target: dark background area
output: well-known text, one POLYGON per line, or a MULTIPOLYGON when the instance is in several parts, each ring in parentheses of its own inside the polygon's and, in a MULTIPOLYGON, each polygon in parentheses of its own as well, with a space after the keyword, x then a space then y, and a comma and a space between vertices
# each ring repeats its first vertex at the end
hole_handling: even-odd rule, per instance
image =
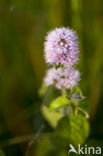
MULTIPOLYGON (((103 117, 102 113, 103 109, 103 44, 103 0, 85 0, 87 1, 79 0, 12 0, 0 0, 0 142, 1 142, 10 138, 32 134, 36 133, 40 128, 42 124, 46 122, 40 112, 40 107, 42 103, 42 99, 38 96, 38 89, 40 88, 45 71, 46 67, 44 60, 43 53, 43 48, 44 38, 47 32, 54 28, 63 26, 72 28, 77 31, 79 37, 80 51, 80 59, 79 68, 81 72, 81 81, 80 86, 83 91, 83 94, 87 97, 88 101, 91 129, 90 136, 93 146, 96 142, 102 146, 103 138, 103 117)), ((28 147, 28 143, 22 143, 18 145, 3 146, 2 150, 4 150, 6 156, 11 156, 25 155, 28 147)), ((46 130, 51 130, 48 124, 46 130)))

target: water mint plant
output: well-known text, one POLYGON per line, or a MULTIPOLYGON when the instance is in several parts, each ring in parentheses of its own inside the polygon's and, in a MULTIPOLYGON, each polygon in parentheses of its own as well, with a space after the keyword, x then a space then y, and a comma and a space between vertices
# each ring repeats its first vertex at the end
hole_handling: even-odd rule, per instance
POLYGON ((87 137, 89 132, 89 125, 88 120, 89 116, 86 110, 83 108, 82 103, 85 99, 81 90, 79 86, 79 83, 81 79, 81 75, 78 69, 76 69, 76 64, 78 63, 79 59, 79 53, 78 38, 76 32, 72 30, 69 28, 61 27, 63 28, 57 28, 48 33, 45 40, 44 48, 44 52, 45 62, 47 63, 48 67, 45 76, 43 80, 43 87, 45 83, 46 88, 47 86, 47 90, 42 107, 42 113, 45 118, 55 130, 55 134, 54 135, 59 142, 61 141, 59 140, 65 140, 64 144, 72 143, 75 147, 78 144, 83 144, 87 137), (59 91, 59 94, 56 94, 56 91, 59 91))
MULTIPOLYGON (((84 98, 84 97, 81 92, 81 89, 78 87, 80 79, 80 74, 79 70, 76 69, 74 65, 78 63, 79 53, 78 41, 77 38, 78 38, 75 31, 74 31, 69 28, 61 27, 63 28, 57 28, 48 33, 47 37, 46 35, 46 40, 44 46, 44 55, 46 63, 50 65, 50 68, 46 70, 46 75, 44 78, 44 82, 47 87, 53 85, 58 89, 61 90, 63 96, 65 95, 70 102, 67 102, 70 104, 71 101, 71 106, 74 112, 74 114, 81 110, 82 109, 78 109, 79 102, 84 98), (68 89, 71 92, 66 93, 68 89), (76 87, 75 91, 72 90, 76 87), (75 98, 73 98, 74 96, 75 94, 75 98)), ((55 102, 52 103, 52 108, 54 103, 55 106, 55 102)), ((56 107, 57 109, 57 105, 56 103, 56 107)))

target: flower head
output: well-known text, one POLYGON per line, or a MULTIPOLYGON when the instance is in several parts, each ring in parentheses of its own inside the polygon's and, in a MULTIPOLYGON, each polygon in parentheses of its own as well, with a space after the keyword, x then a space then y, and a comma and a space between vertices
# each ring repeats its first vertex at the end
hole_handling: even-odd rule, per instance
POLYGON ((61 68, 55 69, 56 68, 51 68, 47 70, 46 77, 45 76, 44 80, 47 86, 55 84, 54 85, 57 87, 55 88, 61 89, 63 87, 71 89, 75 86, 77 86, 80 79, 80 75, 79 71, 73 68, 73 67, 69 67, 67 68, 63 68, 65 69, 61 68))
POLYGON ((48 35, 46 37, 45 45, 44 49, 45 55, 45 59, 47 63, 51 64, 55 63, 56 64, 60 64, 58 63, 65 65, 65 64, 68 65, 75 65, 73 64, 77 63, 78 59, 78 55, 79 51, 78 46, 77 36, 75 32, 68 28, 64 28, 65 27, 61 28, 57 28, 54 30, 48 33, 48 35))

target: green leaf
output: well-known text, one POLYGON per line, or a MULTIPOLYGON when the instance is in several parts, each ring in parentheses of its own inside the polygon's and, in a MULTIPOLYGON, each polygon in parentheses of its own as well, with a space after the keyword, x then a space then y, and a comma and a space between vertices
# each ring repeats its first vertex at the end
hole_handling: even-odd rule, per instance
POLYGON ((29 155, 36 156, 34 155, 39 156, 47 156, 48 152, 52 151, 53 149, 52 144, 51 146, 51 142, 49 138, 50 137, 44 136, 44 139, 40 139, 40 141, 36 142, 32 148, 33 149, 26 154, 29 156, 29 155))
POLYGON ((55 128, 56 127, 58 122, 63 116, 60 112, 56 112, 50 111, 48 107, 44 105, 42 105, 41 110, 44 117, 48 122, 51 126, 51 127, 55 128))
POLYGON ((45 133, 45 135, 41 137, 40 141, 39 141, 36 143, 34 145, 32 151, 33 149, 32 153, 27 154, 29 155, 36 156, 67 156, 67 152, 66 152, 65 148, 62 149, 58 147, 54 146, 53 137, 49 137, 47 133, 47 136, 45 133))
POLYGON ((71 144, 69 143, 74 144, 72 145, 77 146, 79 144, 83 144, 88 136, 89 132, 89 124, 87 120, 83 115, 79 114, 75 117, 72 115, 66 116, 61 119, 58 123, 57 129, 56 131, 56 135, 58 139, 66 140, 65 143, 68 142, 66 143, 71 144))
POLYGON ((69 99, 68 100, 65 96, 61 96, 57 98, 51 102, 50 106, 50 110, 54 110, 64 106, 70 105, 70 103, 71 103, 69 99))

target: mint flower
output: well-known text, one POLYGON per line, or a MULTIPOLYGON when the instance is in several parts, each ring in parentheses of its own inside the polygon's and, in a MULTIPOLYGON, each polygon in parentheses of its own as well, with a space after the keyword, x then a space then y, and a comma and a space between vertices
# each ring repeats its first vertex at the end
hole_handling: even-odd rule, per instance
POLYGON ((80 72, 72 67, 64 68, 64 69, 60 67, 60 68, 57 69, 53 68, 48 69, 46 73, 46 77, 44 79, 45 83, 48 87, 50 85, 54 85, 57 87, 55 88, 61 89, 63 87, 71 89, 75 86, 77 86, 80 79, 80 72))
POLYGON ((44 47, 45 58, 46 62, 50 64, 54 64, 58 65, 59 63, 65 66, 66 65, 75 65, 73 64, 77 63, 78 59, 78 53, 79 53, 77 37, 76 33, 72 30, 68 28, 64 28, 64 27, 62 28, 57 28, 54 30, 48 33, 48 36, 47 34, 46 39, 44 47))

